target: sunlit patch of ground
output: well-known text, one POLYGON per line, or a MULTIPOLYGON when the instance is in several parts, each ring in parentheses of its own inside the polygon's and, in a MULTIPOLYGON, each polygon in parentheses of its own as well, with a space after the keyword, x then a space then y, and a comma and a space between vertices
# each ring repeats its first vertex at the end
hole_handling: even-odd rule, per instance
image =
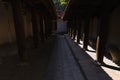
MULTIPOLYGON (((118 66, 110 60, 108 58, 104 57, 104 62, 105 62, 105 64, 107 64, 108 65, 108 67, 105 67, 105 66, 101 66, 102 69, 114 80, 120 80, 120 66, 118 66)), ((86 52, 92 59, 96 61, 96 53, 95 50, 92 47, 88 46, 88 50, 90 50, 90 51, 86 51, 86 52), (91 52, 92 51, 92 52, 91 52)), ((81 44, 79 44, 80 47, 83 47, 83 42, 82 41, 80 41, 81 44)), ((75 42, 78 42, 76 41, 77 39, 74 40, 75 42)))

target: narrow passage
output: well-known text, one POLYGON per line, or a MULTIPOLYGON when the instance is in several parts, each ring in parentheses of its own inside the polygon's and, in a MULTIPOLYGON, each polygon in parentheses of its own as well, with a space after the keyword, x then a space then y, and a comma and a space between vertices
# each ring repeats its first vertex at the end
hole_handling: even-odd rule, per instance
POLYGON ((50 64, 49 62, 48 68, 45 75, 45 79, 43 80, 84 80, 84 79, 78 66, 71 52, 71 51, 68 46, 63 35, 58 35, 56 41, 55 46, 53 48, 51 55, 50 64))

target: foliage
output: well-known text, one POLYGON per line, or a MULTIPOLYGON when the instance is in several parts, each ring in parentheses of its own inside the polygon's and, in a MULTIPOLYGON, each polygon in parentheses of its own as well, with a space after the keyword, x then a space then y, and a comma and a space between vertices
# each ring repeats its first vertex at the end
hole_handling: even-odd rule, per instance
POLYGON ((68 3, 68 0, 54 0, 55 5, 57 10, 62 10, 63 11, 68 3))
POLYGON ((67 5, 68 3, 68 1, 66 0, 60 0, 60 4, 63 5, 67 5))

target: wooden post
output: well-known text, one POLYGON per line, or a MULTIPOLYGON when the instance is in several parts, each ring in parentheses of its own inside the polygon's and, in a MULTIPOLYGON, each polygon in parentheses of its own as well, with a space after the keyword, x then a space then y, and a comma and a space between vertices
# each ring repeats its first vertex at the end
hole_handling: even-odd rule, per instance
POLYGON ((72 27, 73 25, 71 20, 70 22, 70 35, 72 38, 72 30, 73 28, 72 27))
POLYGON ((69 36, 71 33, 71 28, 70 24, 71 26, 70 20, 68 24, 70 25, 68 25, 69 29, 69 36))
POLYGON ((47 17, 45 17, 44 21, 45 27, 44 25, 45 29, 45 39, 49 38, 48 37, 48 29, 49 25, 48 27, 49 23, 49 19, 48 21, 47 17))
POLYGON ((55 20, 52 21, 52 27, 53 25, 52 30, 52 31, 54 34, 57 29, 57 21, 55 20))
POLYGON ((87 48, 89 41, 89 29, 90 23, 89 25, 90 20, 89 17, 87 17, 84 19, 85 23, 84 27, 83 40, 83 47, 86 51, 87 49, 87 48))
POLYGON ((71 39, 73 36, 73 32, 74 28, 73 30, 74 23, 73 25, 73 19, 71 22, 71 39))
POLYGON ((67 32, 69 35, 69 21, 67 21, 67 26, 66 24, 67 28, 67 32))
POLYGON ((49 18, 47 21, 47 37, 49 37, 52 33, 52 26, 53 28, 52 22, 49 18))
POLYGON ((98 28, 98 34, 96 47, 97 61, 102 64, 103 62, 103 58, 106 51, 106 47, 105 47, 108 39, 109 25, 109 15, 102 15, 104 16, 100 16, 99 19, 99 24, 100 26, 98 28))
POLYGON ((44 42, 44 36, 43 23, 43 17, 44 16, 40 15, 40 33, 41 41, 44 42))
POLYGON ((70 36, 70 21, 67 21, 67 32, 70 36))
POLYGON ((89 33, 90 39, 94 39, 91 37, 93 37, 92 33, 93 31, 94 25, 93 21, 94 23, 94 18, 93 16, 90 20, 90 24, 89 33))
POLYGON ((77 38, 77 43, 80 43, 81 33, 81 24, 82 26, 81 21, 80 19, 79 22, 77 20, 77 33, 78 31, 77 38))
POLYGON ((57 29, 57 21, 56 19, 54 23, 55 25, 55 32, 57 29))
POLYGON ((37 16, 34 8, 31 9, 31 13, 32 25, 33 36, 34 46, 36 48, 37 48, 39 43, 39 34, 37 21, 37 16))
POLYGON ((49 20, 50 22, 49 34, 49 37, 52 33, 53 24, 52 20, 49 20))
POLYGON ((28 58, 27 53, 26 45, 25 36, 24 24, 23 20, 24 22, 23 18, 24 12, 22 8, 23 8, 22 5, 22 4, 21 0, 12 0, 11 3, 13 12, 14 24, 16 36, 17 45, 18 49, 18 53, 19 55, 20 61, 25 62, 23 61, 27 61, 27 56, 28 58))
POLYGON ((73 39, 74 41, 76 36, 77 30, 76 19, 74 19, 73 22, 73 39))
POLYGON ((70 21, 70 35, 72 38, 72 31, 73 27, 72 29, 73 25, 73 23, 74 22, 70 21))
POLYGON ((70 27, 70 35, 72 38, 72 27, 70 27))

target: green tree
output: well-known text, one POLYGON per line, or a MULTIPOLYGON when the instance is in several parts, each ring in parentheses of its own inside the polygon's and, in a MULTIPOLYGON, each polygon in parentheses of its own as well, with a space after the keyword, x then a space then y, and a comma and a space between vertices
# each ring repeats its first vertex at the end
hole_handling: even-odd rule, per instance
POLYGON ((55 5, 57 10, 64 10, 67 4, 68 4, 68 0, 54 0, 55 5))
POLYGON ((68 1, 66 0, 60 0, 60 4, 63 5, 67 5, 68 3, 68 1))

